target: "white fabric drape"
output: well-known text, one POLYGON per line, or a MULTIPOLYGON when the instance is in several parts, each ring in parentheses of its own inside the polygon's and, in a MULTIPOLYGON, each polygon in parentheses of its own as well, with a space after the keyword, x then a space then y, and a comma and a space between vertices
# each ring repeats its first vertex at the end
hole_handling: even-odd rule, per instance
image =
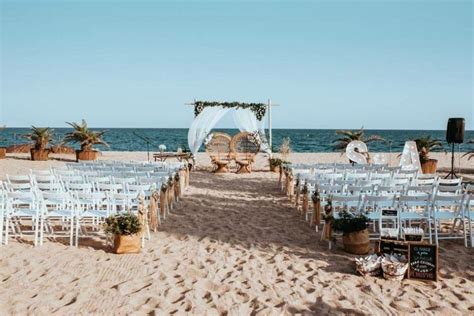
POLYGON ((235 109, 233 113, 233 118, 236 125, 241 132, 258 133, 260 137, 261 143, 260 150, 267 153, 270 153, 270 149, 268 145, 268 142, 265 135, 264 126, 264 120, 258 121, 254 113, 249 109, 235 109))
POLYGON ((222 118, 229 110, 228 108, 216 107, 206 107, 194 120, 191 125, 188 132, 188 143, 190 150, 193 154, 196 154, 207 136, 214 127, 222 118))

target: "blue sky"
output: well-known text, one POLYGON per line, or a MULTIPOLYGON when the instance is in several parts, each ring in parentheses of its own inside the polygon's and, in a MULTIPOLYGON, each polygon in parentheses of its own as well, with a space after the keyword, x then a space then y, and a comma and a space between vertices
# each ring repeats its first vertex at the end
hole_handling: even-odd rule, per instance
MULTIPOLYGON (((465 117, 467 129, 474 129, 473 80, 473 39, 472 28, 473 6, 471 1, 336 1, 326 2, 272 1, 248 2, 228 1, 220 2, 198 1, 21 1, 1 0, 1 110, 0 125, 15 126, 65 126, 65 121, 76 121, 85 117, 93 127, 188 127, 193 117, 192 108, 183 104, 194 99, 263 102, 270 97, 280 105, 273 110, 274 126, 282 128, 357 128, 361 126, 370 129, 444 129, 448 117, 465 117)), ((220 126, 232 126, 232 119, 226 119, 220 126)))

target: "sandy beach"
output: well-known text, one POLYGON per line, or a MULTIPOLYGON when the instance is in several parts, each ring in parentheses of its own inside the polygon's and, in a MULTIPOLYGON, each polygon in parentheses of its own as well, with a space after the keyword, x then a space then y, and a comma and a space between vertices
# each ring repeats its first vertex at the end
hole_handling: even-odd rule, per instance
MULTIPOLYGON (((402 283, 374 277, 364 278, 355 274, 353 256, 344 252, 339 240, 334 250, 328 250, 326 242, 319 242, 319 234, 311 229, 278 188, 276 174, 260 170, 248 175, 225 174, 215 175, 203 170, 208 164, 206 155, 197 155, 198 171, 192 172, 191 185, 182 200, 139 255, 115 255, 102 244, 83 241, 79 249, 48 240, 44 246, 35 248, 26 242, 13 241, 7 246, 1 246, 0 265, 0 310, 2 315, 55 313, 62 314, 177 314, 242 315, 253 314, 272 315, 302 313, 307 314, 364 314, 368 315, 417 313, 421 314, 466 315, 474 312, 474 273, 472 262, 474 254, 472 248, 465 248, 462 241, 443 241, 440 248, 440 279, 436 284, 405 279, 402 283)), ((31 168, 44 168, 63 164, 63 161, 34 162, 18 159, 0 160, 1 175, 26 173, 31 168)), ((103 159, 146 159, 146 153, 104 153, 103 159)), ((340 155, 313 154, 322 159, 334 159, 340 155)), ((293 159, 312 160, 297 154, 293 159)), ((260 158, 258 170, 264 163, 260 158)))

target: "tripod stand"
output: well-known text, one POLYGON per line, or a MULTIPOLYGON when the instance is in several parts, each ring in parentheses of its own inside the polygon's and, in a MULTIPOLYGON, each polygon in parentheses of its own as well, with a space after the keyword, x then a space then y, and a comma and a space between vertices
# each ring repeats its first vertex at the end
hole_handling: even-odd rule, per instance
POLYGON ((450 179, 458 178, 454 170, 454 148, 455 144, 453 143, 451 143, 452 147, 452 150, 451 155, 452 153, 451 162, 451 169, 450 171, 445 178, 446 179, 450 177, 452 178, 450 179))
POLYGON ((145 142, 147 147, 147 157, 149 162, 150 160, 150 153, 149 146, 150 144, 155 146, 156 147, 157 147, 150 139, 144 136, 142 136, 134 132, 133 131, 133 135, 134 135, 145 142))

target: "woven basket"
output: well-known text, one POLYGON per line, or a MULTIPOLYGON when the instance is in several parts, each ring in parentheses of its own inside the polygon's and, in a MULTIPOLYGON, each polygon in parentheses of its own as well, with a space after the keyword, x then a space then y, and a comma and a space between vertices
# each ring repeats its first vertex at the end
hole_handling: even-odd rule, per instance
POLYGON ((408 263, 406 262, 401 262, 393 261, 385 257, 382 260, 382 264, 383 275, 385 279, 390 280, 394 280, 401 281, 404 279, 406 272, 408 268, 408 263))
POLYGON ((363 276, 378 276, 382 273, 381 264, 382 257, 380 257, 375 254, 365 257, 366 258, 355 259, 356 271, 363 276))

